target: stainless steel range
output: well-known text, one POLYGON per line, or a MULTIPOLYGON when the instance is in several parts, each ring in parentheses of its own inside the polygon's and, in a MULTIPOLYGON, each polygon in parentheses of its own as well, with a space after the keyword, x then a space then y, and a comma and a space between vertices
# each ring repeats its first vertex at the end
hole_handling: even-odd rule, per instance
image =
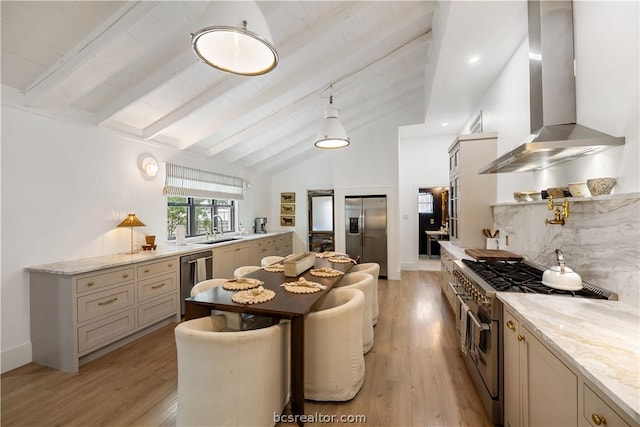
POLYGON ((502 305, 496 296, 497 292, 512 292, 539 293, 569 297, 591 298, 617 300, 617 294, 590 284, 583 283, 583 289, 578 291, 568 291, 553 289, 541 283, 545 268, 528 261, 474 261, 465 259, 455 261, 453 273, 456 281, 450 285, 450 291, 455 294, 454 312, 456 317, 456 327, 460 340, 460 344, 467 366, 476 386, 486 411, 494 424, 502 426, 503 414, 503 333, 501 329, 502 317, 502 305))

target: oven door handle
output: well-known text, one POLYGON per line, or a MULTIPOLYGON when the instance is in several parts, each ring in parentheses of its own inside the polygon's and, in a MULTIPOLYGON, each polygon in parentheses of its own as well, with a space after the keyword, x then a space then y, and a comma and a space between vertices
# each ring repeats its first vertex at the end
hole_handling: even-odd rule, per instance
POLYGON ((456 290, 456 286, 451 282, 448 282, 448 284, 451 289, 451 290, 455 296, 457 296, 463 294, 463 292, 458 292, 460 291, 456 290))
POLYGON ((485 323, 481 323, 471 311, 468 314, 470 318, 474 323, 477 329, 481 331, 489 330, 491 326, 485 323))

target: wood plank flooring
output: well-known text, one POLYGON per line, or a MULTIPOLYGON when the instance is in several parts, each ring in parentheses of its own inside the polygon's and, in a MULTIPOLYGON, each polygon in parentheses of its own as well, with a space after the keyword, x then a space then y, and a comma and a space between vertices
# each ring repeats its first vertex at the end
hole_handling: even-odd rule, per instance
MULTIPOLYGON (((306 401, 305 410, 308 415, 365 415, 367 426, 490 426, 455 341, 453 320, 439 289, 439 273, 430 271, 403 272, 401 281, 379 280, 380 318, 375 328, 375 347, 365 356, 366 370, 364 385, 356 397, 349 402, 329 403, 306 401)), ((1 426, 175 426, 177 370, 173 325, 169 325, 157 331, 81 367, 79 374, 71 374, 58 371, 32 363, 1 375, 1 426)), ((309 423, 308 425, 330 425, 326 423, 309 423)))

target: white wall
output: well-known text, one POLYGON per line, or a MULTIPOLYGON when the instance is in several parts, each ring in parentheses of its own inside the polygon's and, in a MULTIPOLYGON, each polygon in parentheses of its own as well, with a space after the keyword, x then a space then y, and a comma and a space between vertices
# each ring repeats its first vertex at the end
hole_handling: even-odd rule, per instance
MULTIPOLYGON (((577 122, 581 124, 612 135, 626 137, 626 146, 607 150, 601 153, 538 172, 498 174, 498 202, 511 202, 513 191, 540 190, 600 176, 613 176, 618 178, 618 184, 614 191, 620 193, 635 192, 640 189, 640 173, 637 166, 640 155, 638 131, 640 126, 639 101, 639 68, 638 2, 598 1, 575 1, 574 6, 574 36, 576 67, 577 122)), ((466 130, 479 110, 483 111, 484 131, 498 133, 498 155, 502 154, 520 145, 529 133, 529 116, 528 39, 525 39, 487 93, 465 127, 466 130)))
MULTIPOLYGON (((294 251, 306 250, 308 246, 307 190, 326 189, 334 189, 336 231, 335 229, 336 250, 344 251, 344 197, 348 195, 369 195, 378 194, 387 195, 388 275, 389 279, 399 279, 400 273, 398 252, 403 236, 399 235, 398 222, 398 127, 422 120, 422 104, 420 99, 385 117, 356 130, 347 129, 351 142, 350 146, 339 150, 331 151, 290 168, 273 176, 272 183, 272 200, 279 200, 280 192, 296 191, 296 222, 294 242, 294 251)), ((275 222, 279 215, 278 207, 273 206, 269 223, 275 222)))
POLYGON ((131 139, 115 136, 100 128, 66 123, 9 107, 2 107, 2 239, 1 304, 2 372, 31 361, 29 306, 29 274, 23 270, 27 266, 128 251, 130 246, 129 230, 114 227, 130 212, 134 212, 147 226, 134 229, 136 244, 142 244, 144 234, 156 234, 161 244, 166 238, 166 200, 161 191, 164 183, 163 171, 153 180, 144 179, 137 167, 137 160, 140 153, 151 152, 160 162, 173 161, 190 166, 245 178, 253 184, 239 208, 241 221, 249 226, 255 217, 263 213, 258 206, 269 206, 270 180, 256 174, 219 165, 207 160, 131 139))
POLYGON ((399 252, 401 270, 418 270, 419 247, 417 203, 418 188, 448 186, 448 149, 455 139, 457 135, 427 136, 423 125, 400 127, 398 136, 399 186, 399 207, 400 219, 399 232, 402 237, 399 252))

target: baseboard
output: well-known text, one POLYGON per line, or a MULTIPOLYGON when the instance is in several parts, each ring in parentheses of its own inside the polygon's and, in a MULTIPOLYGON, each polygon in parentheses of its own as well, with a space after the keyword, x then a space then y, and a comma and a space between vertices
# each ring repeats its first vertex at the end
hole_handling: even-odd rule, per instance
POLYGON ((1 373, 4 373, 29 363, 32 361, 32 346, 30 341, 21 345, 1 352, 0 356, 1 362, 1 373))

